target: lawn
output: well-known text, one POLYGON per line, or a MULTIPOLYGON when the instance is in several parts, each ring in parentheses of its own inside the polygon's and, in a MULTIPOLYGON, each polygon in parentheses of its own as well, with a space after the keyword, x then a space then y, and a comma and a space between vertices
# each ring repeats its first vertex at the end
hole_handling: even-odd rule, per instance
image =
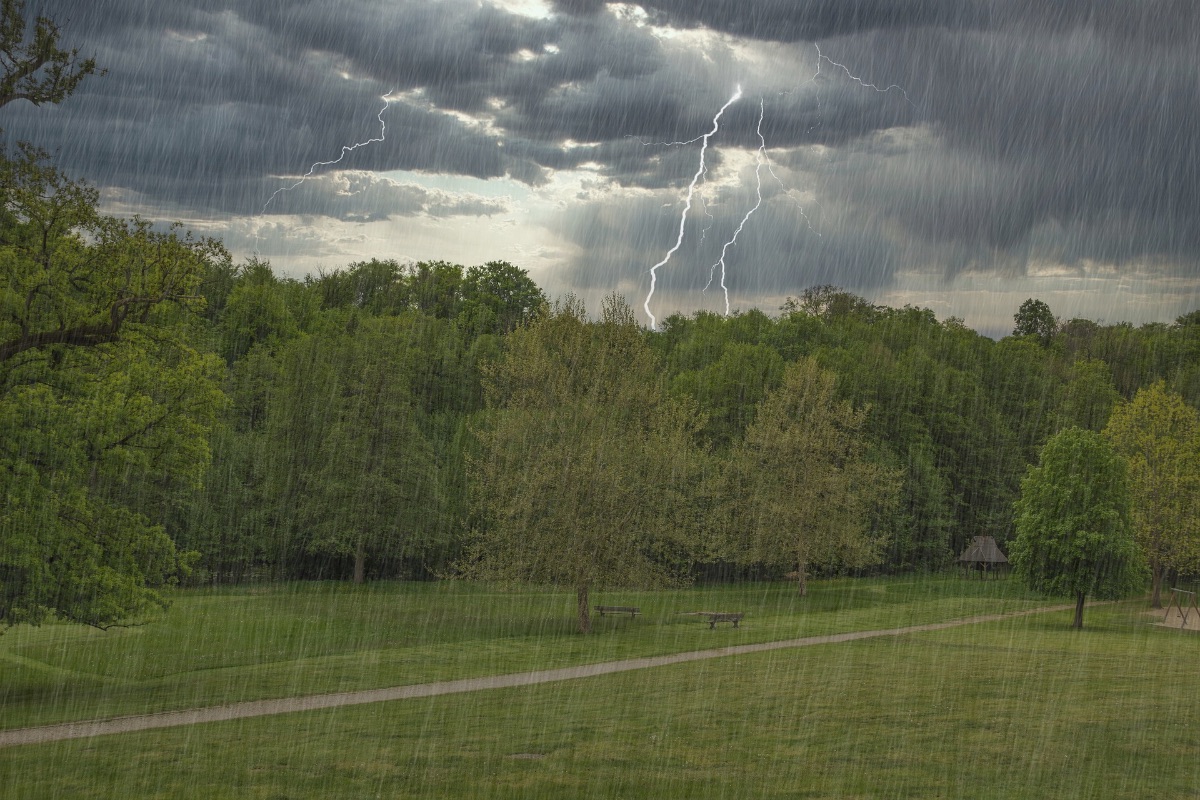
MULTIPOLYGON (((1089 608, 1083 631, 1069 630, 1070 612, 1036 615, 940 631, 738 656, 539 686, 371 705, 0 750, 0 795, 7 797, 182 797, 264 797, 1191 797, 1200 783, 1200 702, 1188 685, 1200 648, 1200 636, 1150 626, 1139 603, 1089 608)), ((609 593, 596 601, 642 605, 643 619, 604 619, 590 638, 571 633, 571 596, 553 593, 492 591, 460 585, 306 586, 183 594, 165 620, 142 628, 102 633, 56 626, 34 631, 13 630, 0 639, 4 726, 95 715, 96 709, 206 705, 283 690, 342 689, 510 671, 832 632, 890 627, 1037 605, 1013 584, 911 579, 819 582, 805 601, 778 585, 749 585, 653 594, 609 593), (747 611, 743 629, 717 628, 673 613, 694 608, 747 611)))
POLYGON ((1043 605, 1012 582, 969 582, 942 577, 927 579, 832 580, 814 583, 810 597, 800 600, 788 584, 747 584, 657 592, 608 592, 594 595, 596 604, 640 605, 641 617, 596 617, 592 636, 576 634, 572 593, 523 589, 508 591, 457 582, 376 584, 357 587, 344 583, 302 583, 180 592, 164 618, 140 627, 101 631, 79 626, 17 627, 0 637, 0 729, 195 707, 245 700, 382 687, 563 666, 835 632, 899 626, 1043 605), (747 612, 741 628, 709 630, 707 624, 676 612, 700 609, 747 612))

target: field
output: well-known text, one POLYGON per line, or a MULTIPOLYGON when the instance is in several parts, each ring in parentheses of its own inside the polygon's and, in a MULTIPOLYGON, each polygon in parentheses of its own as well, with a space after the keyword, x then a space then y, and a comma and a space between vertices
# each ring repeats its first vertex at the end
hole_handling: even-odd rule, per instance
MULTIPOLYGON (((1088 608, 1083 632, 1070 630, 1067 610, 943 630, 736 656, 529 687, 410 700, 0 749, 0 795, 7 797, 410 797, 1193 797, 1200 780, 1200 703, 1191 687, 1200 636, 1152 626, 1140 602, 1088 608)), ((790 585, 756 584, 652 593, 609 592, 594 601, 642 607, 642 618, 598 618, 593 636, 573 634, 573 596, 547 591, 505 591, 455 583, 374 585, 307 584, 182 592, 164 619, 141 627, 104 632, 65 626, 10 630, 0 641, 0 729, 211 705, 240 700, 377 687, 514 672, 837 632, 881 629, 1050 605, 1009 583, 939 578, 816 581, 809 598, 799 601, 790 585), (709 626, 675 612, 701 609, 747 612, 742 629, 709 626)))

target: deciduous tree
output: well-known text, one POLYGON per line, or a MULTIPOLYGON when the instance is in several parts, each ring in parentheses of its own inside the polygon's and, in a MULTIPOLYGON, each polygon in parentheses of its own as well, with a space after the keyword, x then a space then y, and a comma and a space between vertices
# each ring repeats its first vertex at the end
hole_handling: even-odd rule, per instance
POLYGON ((691 477, 693 421, 687 411, 665 393, 656 363, 628 305, 618 298, 609 298, 598 323, 587 322, 582 304, 571 298, 508 336, 503 359, 486 374, 488 409, 478 432, 481 450, 471 469, 476 523, 465 571, 475 577, 570 586, 577 592, 579 631, 590 630, 589 595, 592 588, 617 585, 657 586, 672 582, 690 544, 688 489, 691 477))
POLYGON ((27 151, 25 161, 9 162, 0 240, 0 624, 37 623, 49 615, 103 627, 137 616, 163 602, 157 589, 173 581, 183 563, 153 509, 173 486, 198 481, 208 458, 207 434, 223 402, 220 361, 192 345, 191 326, 201 302, 197 286, 212 262, 229 260, 221 245, 173 231, 156 233, 146 222, 110 219, 95 213, 95 192, 68 180, 27 151))
POLYGON ((1031 336, 1044 346, 1049 344, 1058 328, 1058 321, 1046 303, 1040 300, 1030 298, 1022 303, 1018 311, 1014 316, 1015 325, 1013 336, 1031 336))
MULTIPOLYGON (((162 234, 142 220, 123 221, 98 214, 96 190, 62 176, 35 147, 20 145, 17 152, 0 155, 0 624, 37 623, 50 616, 105 627, 126 621, 164 603, 158 589, 174 580, 186 563, 157 519, 174 486, 198 481, 208 457, 207 433, 222 402, 219 360, 194 348, 189 335, 203 274, 228 257, 221 245, 173 230, 162 234)), ((0 107, 23 98, 36 105, 61 102, 96 65, 59 46, 60 29, 52 19, 38 16, 27 31, 24 2, 3 0, 0 6, 0 107)))
POLYGON ((1087 596, 1116 600, 1144 587, 1144 562, 1131 530, 1126 470, 1122 459, 1099 433, 1072 427, 1053 436, 1041 450, 1039 466, 1031 467, 1021 484, 1021 495, 1017 503, 1017 536, 1010 546, 1009 557, 1016 572, 1033 589, 1052 596, 1070 597, 1076 600, 1073 628, 1083 627, 1083 607, 1087 596))
POLYGON ((97 72, 94 58, 80 59, 77 49, 66 50, 60 47, 61 29, 54 19, 42 15, 35 18, 31 37, 27 37, 27 27, 24 0, 1 0, 0 5, 0 69, 4 70, 0 82, 0 107, 22 99, 39 106, 45 103, 58 103, 70 95, 84 78, 97 72))
POLYGON ((898 489, 898 474, 867 458, 867 444, 861 433, 866 413, 836 398, 834 374, 821 369, 813 359, 807 358, 786 367, 781 387, 768 393, 744 439, 732 452, 723 492, 727 510, 727 542, 734 556, 743 561, 798 568, 798 592, 806 594, 806 574, 811 565, 865 566, 879 561, 886 536, 872 527, 875 507, 892 499, 898 489))
POLYGON ((1161 588, 1167 570, 1192 571, 1200 566, 1200 414, 1160 381, 1139 391, 1131 402, 1120 405, 1114 410, 1104 433, 1125 461, 1128 470, 1132 509, 1133 532, 1146 557, 1152 580, 1152 607, 1161 608, 1161 588))
POLYGON ((411 387, 414 353, 407 345, 406 319, 395 317, 367 318, 350 331, 312 335, 294 341, 282 355, 279 380, 269 407, 268 434, 280 462, 273 471, 276 494, 288 504, 278 514, 308 554, 353 559, 355 583, 364 581, 367 558, 399 557, 418 543, 424 530, 437 526, 441 503, 433 456, 419 420, 421 413, 411 387))

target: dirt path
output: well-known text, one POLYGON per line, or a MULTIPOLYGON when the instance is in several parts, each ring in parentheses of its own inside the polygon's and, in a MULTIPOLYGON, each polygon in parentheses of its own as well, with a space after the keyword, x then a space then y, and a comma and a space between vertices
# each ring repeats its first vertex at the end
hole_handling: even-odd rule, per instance
POLYGON ((71 739, 336 707, 530 685, 581 678, 729 656, 945 629, 1027 615, 1073 609, 1073 603, 1004 614, 984 615, 943 622, 888 629, 852 632, 735 646, 545 670, 350 692, 242 702, 212 707, 0 731, 0 747, 42 743, 71 739))

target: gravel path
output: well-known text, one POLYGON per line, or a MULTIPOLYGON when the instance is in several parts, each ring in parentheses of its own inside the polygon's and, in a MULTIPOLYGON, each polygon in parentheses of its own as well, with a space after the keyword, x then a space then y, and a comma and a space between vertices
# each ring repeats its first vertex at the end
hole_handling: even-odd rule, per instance
POLYGON ((521 686, 588 677, 729 656, 945 629, 1015 617, 1075 608, 1073 603, 1004 614, 982 615, 950 621, 897 628, 825 635, 583 665, 563 668, 360 691, 242 702, 212 707, 0 731, 0 747, 48 742, 195 724, 345 706, 521 686))

